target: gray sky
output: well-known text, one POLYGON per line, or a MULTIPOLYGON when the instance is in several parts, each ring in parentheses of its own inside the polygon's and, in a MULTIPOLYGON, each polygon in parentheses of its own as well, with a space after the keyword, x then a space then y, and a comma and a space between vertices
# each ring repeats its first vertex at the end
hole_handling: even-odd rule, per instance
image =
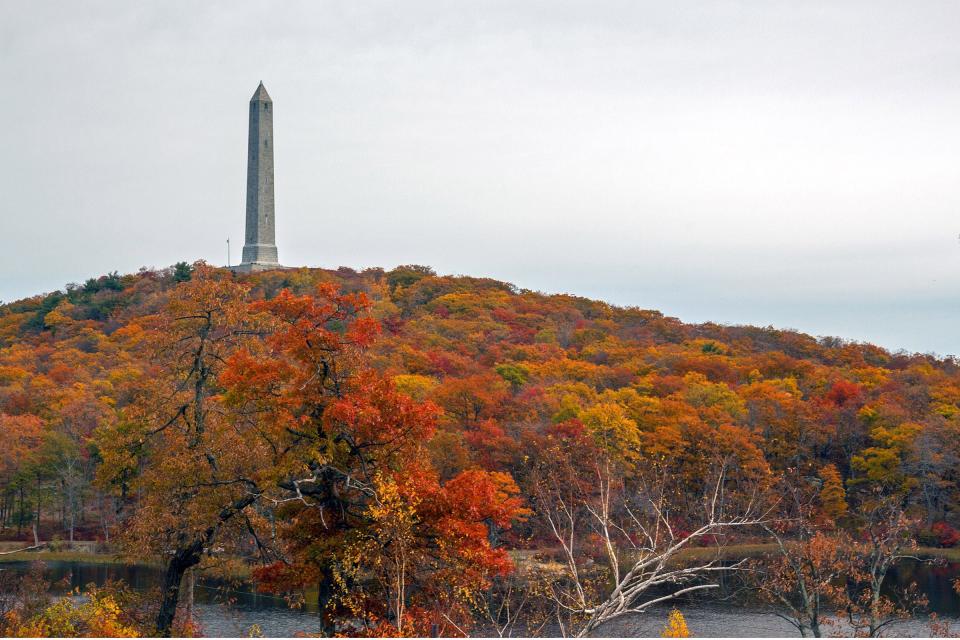
POLYGON ((440 272, 490 276, 548 292, 569 292, 662 311, 685 320, 772 325, 926 352, 957 354, 960 309, 960 2, 586 2, 292 2, 61 2, 0 0, 0 118, 6 126, 0 146, 0 299, 9 301, 101 274, 200 258, 226 263, 225 237, 233 238, 235 261, 243 238, 247 102, 261 78, 275 101, 277 240, 283 264, 334 267, 428 263, 440 272))

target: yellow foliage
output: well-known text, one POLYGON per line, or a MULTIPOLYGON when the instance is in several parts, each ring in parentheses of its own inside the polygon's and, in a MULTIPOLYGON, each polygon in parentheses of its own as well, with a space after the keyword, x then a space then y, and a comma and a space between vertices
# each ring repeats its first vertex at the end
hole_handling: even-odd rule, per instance
POLYGON ((7 366, 0 366, 0 385, 7 385, 27 379, 30 375, 27 371, 19 367, 7 366))
POLYGON ((863 386, 869 389, 877 388, 886 383, 890 377, 890 371, 874 367, 856 369, 854 372, 859 383, 863 386))
POLYGON ((75 323, 74 319, 70 316, 70 312, 74 309, 75 306, 64 300, 54 309, 44 316, 44 324, 53 331, 54 336, 59 330, 68 328, 75 323))
POLYGON ((3 633, 8 637, 139 637, 139 633, 134 627, 124 624, 120 607, 112 596, 94 590, 86 594, 88 600, 80 602, 70 595, 57 599, 38 614, 27 620, 22 620, 15 611, 7 614, 3 622, 3 633))
POLYGON ((654 429, 662 423, 662 411, 661 402, 659 398, 642 395, 635 389, 630 387, 625 387, 615 390, 609 389, 604 391, 600 396, 600 401, 605 403, 610 402, 620 405, 627 413, 628 417, 636 423, 642 430, 647 431, 654 429))
POLYGON ((879 426, 870 430, 871 438, 877 446, 867 447, 861 454, 851 457, 851 466, 863 475, 857 482, 865 480, 875 483, 881 483, 899 489, 907 489, 915 485, 918 480, 906 476, 903 467, 903 458, 923 428, 920 424, 905 422, 895 427, 889 428, 879 426))
POLYGON ((674 608, 669 614, 668 621, 661 634, 661 637, 668 638, 685 638, 692 637, 684 617, 678 609, 674 608))
POLYGON ((594 437, 605 447, 622 455, 628 459, 634 459, 639 455, 640 447, 640 432, 635 421, 631 419, 621 405, 612 403, 601 403, 580 412, 579 418, 594 437))
MULTIPOLYGON (((701 409, 712 409, 720 412, 721 422, 739 421, 746 413, 746 407, 743 399, 733 392, 727 384, 710 382, 702 373, 689 372, 684 377, 685 388, 684 399, 692 406, 701 409)), ((707 422, 713 422, 709 418, 707 422)))
POLYGON ((845 491, 842 478, 836 466, 832 464, 828 464, 821 468, 820 477, 823 483, 820 493, 820 501, 825 513, 831 518, 836 519, 846 515, 848 508, 845 491))
POLYGON ((434 378, 429 376, 414 374, 403 374, 394 376, 393 381, 398 391, 407 395, 416 400, 423 400, 427 398, 432 390, 438 386, 439 382, 434 378))

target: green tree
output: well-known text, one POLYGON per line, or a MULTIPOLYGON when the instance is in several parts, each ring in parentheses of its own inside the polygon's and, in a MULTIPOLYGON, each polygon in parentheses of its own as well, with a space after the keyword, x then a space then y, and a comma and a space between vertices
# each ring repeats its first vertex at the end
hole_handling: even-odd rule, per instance
POLYGON ((193 269, 190 264, 182 261, 174 265, 172 277, 174 282, 180 283, 181 282, 186 282, 190 280, 192 275, 193 269))

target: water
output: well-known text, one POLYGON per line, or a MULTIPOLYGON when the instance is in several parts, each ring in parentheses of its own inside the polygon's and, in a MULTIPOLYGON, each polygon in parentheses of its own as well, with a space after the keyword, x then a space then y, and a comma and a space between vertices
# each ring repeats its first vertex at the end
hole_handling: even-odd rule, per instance
MULTIPOLYGON (((265 636, 317 635, 320 629, 320 622, 314 607, 291 609, 284 599, 211 581, 199 580, 195 592, 195 613, 205 635, 213 637, 244 636, 255 623, 265 636)), ((691 599, 678 604, 695 636, 741 636, 745 637, 798 636, 796 629, 772 613, 748 607, 691 599)), ((951 585, 960 574, 960 563, 931 564, 905 560, 887 577, 891 587, 904 586, 914 581, 930 600, 930 610, 945 618, 960 618, 960 598, 951 585)), ((101 585, 110 580, 122 580, 136 589, 145 590, 160 586, 161 573, 158 569, 144 566, 51 561, 46 564, 53 582, 69 577, 71 587, 81 588, 90 583, 101 585)), ((616 636, 660 636, 670 607, 664 607, 612 623, 601 630, 602 634, 616 636)), ((909 636, 930 635, 925 621, 915 620, 890 628, 888 635, 909 636)), ((0 570, 22 573, 30 567, 27 562, 0 564, 0 570)), ((960 619, 953 625, 960 630, 960 619)))
MULTIPOLYGON (((195 589, 195 618, 200 624, 204 635, 210 637, 225 637, 246 636, 251 627, 256 624, 265 636, 294 636, 301 633, 317 635, 321 629, 315 606, 303 609, 291 608, 283 598, 253 591, 247 587, 238 588, 232 585, 209 580, 198 580, 195 589)), ((79 562, 45 561, 48 579, 54 584, 69 577, 68 588, 83 588, 91 583, 102 585, 111 580, 121 580, 137 590, 149 590, 161 586, 162 571, 154 567, 108 563, 100 564, 79 562)), ((0 565, 0 570, 24 573, 30 568, 28 562, 12 562, 0 565)))
MULTIPOLYGON (((799 633, 795 627, 773 613, 713 604, 692 604, 679 606, 693 637, 799 637, 799 633)), ((660 637, 670 612, 669 606, 652 610, 641 616, 632 616, 600 628, 597 635, 620 637, 660 637)), ((926 620, 910 620, 887 628, 884 637, 929 637, 931 632, 926 620)), ((841 627, 831 628, 824 626, 824 634, 848 637, 852 634, 850 630, 841 627)), ((960 620, 953 628, 960 628, 960 620)))
MULTIPOLYGON (((675 603, 684 615, 693 637, 765 637, 800 636, 796 628, 773 612, 757 606, 746 606, 706 600, 696 596, 675 603)), ((884 586, 887 595, 891 596, 915 582, 918 588, 929 600, 929 612, 935 612, 942 622, 949 622, 952 632, 960 631, 960 596, 953 588, 953 583, 960 575, 960 563, 953 562, 939 563, 911 560, 903 560, 888 573, 884 586)), ((613 622, 598 631, 603 635, 633 637, 641 636, 654 637, 660 636, 672 606, 668 604, 640 616, 632 616, 613 622)), ((932 633, 925 615, 921 618, 896 623, 887 628, 883 635, 887 637, 928 637, 932 633)), ((838 622, 834 627, 824 626, 825 635, 852 635, 852 630, 838 622)))

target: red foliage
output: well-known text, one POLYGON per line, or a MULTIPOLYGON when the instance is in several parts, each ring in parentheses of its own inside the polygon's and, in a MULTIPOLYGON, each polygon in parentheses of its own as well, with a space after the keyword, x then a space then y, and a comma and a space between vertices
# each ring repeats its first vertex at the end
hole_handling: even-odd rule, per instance
POLYGON ((945 522, 938 522, 933 524, 931 529, 937 540, 939 546, 947 548, 952 548, 956 546, 960 543, 960 531, 945 522))
POLYGON ((333 401, 324 413, 323 422, 326 431, 333 433, 349 432, 353 446, 360 448, 390 447, 396 450, 427 441, 432 436, 440 409, 431 402, 417 402, 406 395, 396 391, 391 381, 380 377, 370 372, 362 372, 354 382, 354 389, 344 397, 333 401))
POLYGON ((268 565, 255 567, 252 572, 257 591, 272 593, 281 593, 299 589, 304 589, 316 584, 319 577, 318 572, 314 566, 300 564, 294 565, 279 561, 268 565))
POLYGON ((825 397, 826 401, 838 407, 844 407, 853 404, 858 404, 862 403, 863 390, 861 386, 855 383, 844 380, 837 380, 831 387, 825 397))
POLYGON ((507 468, 515 455, 519 445, 513 438, 509 437, 496 420, 488 419, 477 424, 475 428, 469 429, 464 432, 464 439, 477 453, 477 458, 482 468, 489 470, 495 470, 507 468))
POLYGON ((585 427, 580 420, 574 418, 558 423, 549 425, 545 431, 545 435, 557 437, 562 439, 577 440, 584 436, 585 431, 585 427))

